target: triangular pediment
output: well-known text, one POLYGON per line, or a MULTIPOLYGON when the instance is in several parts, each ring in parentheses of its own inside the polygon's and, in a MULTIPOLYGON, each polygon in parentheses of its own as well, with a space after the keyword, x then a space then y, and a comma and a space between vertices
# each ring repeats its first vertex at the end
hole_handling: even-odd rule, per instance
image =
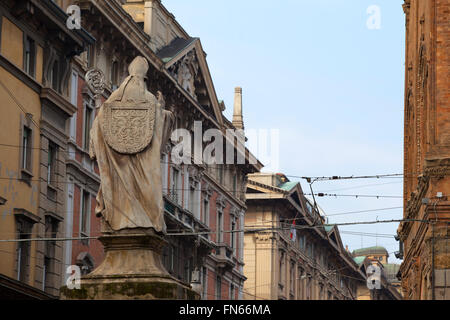
POLYGON ((302 191, 299 183, 295 185, 295 187, 290 190, 290 194, 289 194, 292 200, 297 204, 300 209, 303 207, 302 204, 301 197, 302 199, 302 191))
POLYGON ((333 228, 328 232, 328 236, 332 243, 336 245, 336 246, 339 250, 340 251, 344 249, 342 241, 337 226, 333 226, 333 228))
POLYGON ((200 39, 196 38, 191 38, 187 39, 181 38, 176 38, 167 46, 161 49, 157 54, 165 64, 165 67, 174 78, 182 89, 186 91, 206 112, 216 120, 218 124, 223 125, 222 112, 221 106, 218 100, 206 59, 206 56, 201 45, 200 39))

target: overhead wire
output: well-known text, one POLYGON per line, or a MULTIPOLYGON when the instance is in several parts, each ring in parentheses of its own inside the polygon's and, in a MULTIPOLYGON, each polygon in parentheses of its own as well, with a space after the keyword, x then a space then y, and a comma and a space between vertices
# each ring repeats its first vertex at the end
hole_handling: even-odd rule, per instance
MULTIPOLYGON (((385 198, 403 198, 402 196, 390 195, 369 195, 355 194, 351 195, 347 194, 338 194, 316 193, 313 194, 319 197, 344 197, 367 198, 378 198, 376 199, 385 198)), ((56 184, 73 184, 78 185, 78 184, 86 186, 96 186, 100 183, 95 182, 63 181, 48 181, 41 179, 31 179, 26 181, 35 182, 43 182, 51 184, 51 185, 56 184)), ((179 191, 190 191, 193 189, 187 188, 163 188, 163 190, 172 191, 174 190, 179 191)), ((239 190, 224 189, 226 192, 238 194, 248 194, 245 191, 239 190)), ((16 181, 21 181, 25 180, 20 178, 4 177, 0 177, 0 180, 4 180, 9 181, 13 180, 16 181)), ((301 193, 301 195, 313 195, 310 193, 301 193)))
MULTIPOLYGON (((431 223, 427 220, 413 219, 393 219, 391 220, 387 220, 365 221, 342 223, 330 224, 325 224, 305 226, 294 226, 294 228, 298 230, 307 229, 316 229, 320 227, 331 226, 341 226, 356 225, 371 224, 386 223, 409 222, 414 222, 431 223)), ((221 230, 220 233, 252 233, 272 231, 281 230, 290 230, 291 227, 273 227, 259 228, 253 227, 248 229, 230 230, 221 230)), ((22 239, 6 239, 0 240, 0 242, 14 242, 37 241, 61 241, 78 240, 82 240, 84 237, 78 237, 74 238, 44 238, 22 239)), ((168 237, 173 236, 188 236, 203 235, 216 234, 219 232, 218 231, 192 232, 168 233, 164 235, 168 237)), ((93 239, 98 239, 98 237, 89 237, 93 239)))

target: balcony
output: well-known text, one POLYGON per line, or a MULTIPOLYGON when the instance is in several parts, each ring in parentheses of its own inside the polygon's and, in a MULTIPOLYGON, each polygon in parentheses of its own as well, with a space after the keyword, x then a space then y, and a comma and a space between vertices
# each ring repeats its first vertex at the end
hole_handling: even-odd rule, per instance
POLYGON ((198 237, 200 242, 202 246, 205 246, 205 251, 210 251, 216 246, 209 240, 209 232, 211 231, 208 226, 199 220, 194 217, 192 213, 187 210, 183 209, 172 197, 168 195, 164 195, 164 207, 166 224, 170 224, 172 225, 181 232, 190 233, 205 233, 198 236, 193 236, 194 238, 198 237))
POLYGON ((218 243, 217 246, 216 250, 216 254, 215 256, 218 262, 218 267, 223 269, 226 270, 231 270, 235 266, 235 262, 233 258, 233 249, 226 244, 224 243, 218 243))

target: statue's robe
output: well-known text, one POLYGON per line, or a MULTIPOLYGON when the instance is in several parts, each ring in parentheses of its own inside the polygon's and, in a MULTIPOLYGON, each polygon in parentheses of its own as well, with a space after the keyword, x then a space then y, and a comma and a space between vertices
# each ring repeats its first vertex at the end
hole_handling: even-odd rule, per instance
POLYGON ((137 102, 148 101, 156 104, 156 108, 153 137, 149 145, 141 152, 134 154, 122 154, 117 152, 109 146, 105 138, 102 126, 102 122, 105 116, 105 104, 101 106, 92 128, 90 151, 92 157, 97 159, 101 180, 101 186, 97 196, 96 214, 103 217, 102 232, 119 231, 124 229, 147 228, 152 228, 157 232, 166 232, 163 212, 164 208, 162 188, 161 159, 161 150, 166 144, 170 136, 174 120, 173 114, 163 109, 162 102, 158 101, 155 96, 146 90, 143 81, 139 82, 131 75, 122 83, 121 87, 114 92, 105 103, 123 101, 132 101, 137 102))

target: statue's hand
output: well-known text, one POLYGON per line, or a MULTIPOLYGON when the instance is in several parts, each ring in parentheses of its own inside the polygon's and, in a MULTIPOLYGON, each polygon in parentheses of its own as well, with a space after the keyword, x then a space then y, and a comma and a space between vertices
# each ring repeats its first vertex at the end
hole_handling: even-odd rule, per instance
POLYGON ((157 91, 156 97, 162 109, 165 109, 165 100, 163 94, 162 95, 161 91, 157 91))

